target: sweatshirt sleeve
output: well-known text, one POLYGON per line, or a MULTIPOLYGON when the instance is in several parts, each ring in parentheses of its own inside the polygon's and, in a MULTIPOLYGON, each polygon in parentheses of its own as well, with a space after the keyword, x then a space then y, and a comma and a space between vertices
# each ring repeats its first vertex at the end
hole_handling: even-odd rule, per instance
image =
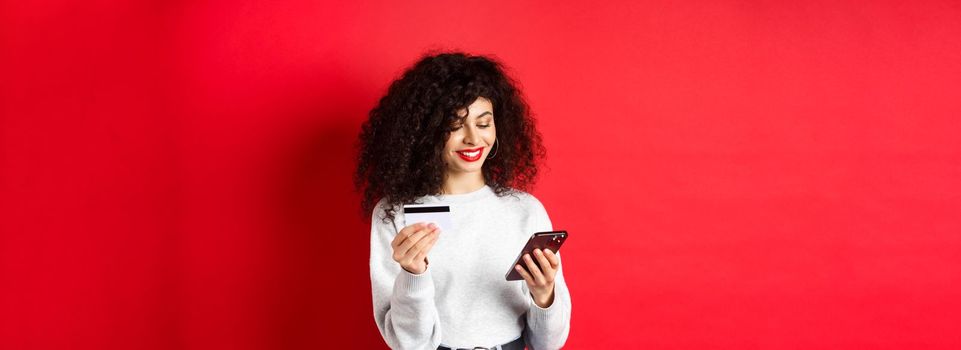
POLYGON ((439 316, 434 301, 434 287, 429 266, 423 274, 415 275, 403 270, 392 258, 391 242, 399 231, 392 221, 386 223, 382 220, 386 205, 383 199, 375 208, 371 220, 371 239, 370 270, 374 318, 379 330, 387 345, 394 349, 436 349, 441 342, 441 330, 439 316))
MULTIPOLYGON (((558 251, 558 259, 562 262, 555 277, 555 294, 553 303, 545 309, 536 305, 525 283, 523 287, 528 296, 529 309, 526 316, 527 326, 524 331, 528 346, 531 350, 560 349, 566 342, 570 330, 571 308, 571 298, 563 274, 563 261, 558 251)), ((542 205, 538 201, 535 212, 538 217, 536 232, 547 231, 552 231, 553 229, 550 219, 542 205)))

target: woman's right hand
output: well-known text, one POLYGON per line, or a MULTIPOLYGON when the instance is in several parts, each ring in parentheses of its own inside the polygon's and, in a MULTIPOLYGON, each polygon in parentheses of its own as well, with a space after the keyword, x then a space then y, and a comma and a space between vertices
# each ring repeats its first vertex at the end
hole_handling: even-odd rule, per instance
POLYGON ((421 274, 427 269, 427 255, 439 236, 441 230, 433 223, 417 223, 405 227, 397 234, 391 244, 393 251, 392 257, 404 269, 408 272, 414 274, 421 274))

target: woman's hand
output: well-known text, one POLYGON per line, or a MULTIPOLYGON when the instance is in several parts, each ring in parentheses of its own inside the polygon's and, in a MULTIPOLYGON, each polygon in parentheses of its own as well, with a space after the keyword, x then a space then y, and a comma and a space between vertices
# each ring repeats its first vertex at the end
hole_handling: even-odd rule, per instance
POLYGON ((399 263, 403 269, 413 274, 421 274, 426 270, 427 264, 427 254, 433 246, 438 237, 440 232, 439 227, 432 223, 416 223, 405 227, 397 234, 391 244, 393 252, 392 259, 399 263))
POLYGON ((527 267, 527 271, 519 264, 514 267, 525 280, 530 290, 535 304, 542 308, 547 308, 553 303, 554 295, 555 276, 560 266, 560 261, 556 254, 548 249, 542 250, 536 248, 533 252, 540 266, 536 265, 530 254, 525 254, 523 259, 527 267))

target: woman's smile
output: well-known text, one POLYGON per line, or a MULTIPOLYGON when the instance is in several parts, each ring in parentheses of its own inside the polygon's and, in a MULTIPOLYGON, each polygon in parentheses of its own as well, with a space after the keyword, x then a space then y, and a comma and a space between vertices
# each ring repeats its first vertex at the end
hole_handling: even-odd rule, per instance
POLYGON ((473 149, 468 149, 457 151, 456 152, 460 157, 462 159, 469 162, 472 162, 480 160, 484 147, 481 147, 473 149))

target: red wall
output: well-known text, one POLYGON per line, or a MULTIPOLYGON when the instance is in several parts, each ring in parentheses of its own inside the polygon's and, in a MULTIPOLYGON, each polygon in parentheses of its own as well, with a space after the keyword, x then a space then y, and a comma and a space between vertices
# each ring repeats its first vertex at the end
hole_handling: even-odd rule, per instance
POLYGON ((564 259, 574 307, 569 348, 910 348, 957 349, 961 346, 961 47, 961 6, 957 1, 899 2, 630 2, 592 1, 590 5, 518 2, 392 2, 337 5, 305 1, 268 4, 257 2, 56 2, 4 1, 0 9, 0 349, 234 349, 383 348, 372 317, 367 266, 370 223, 357 214, 358 198, 351 190, 352 146, 362 120, 392 79, 427 49, 460 49, 499 56, 523 84, 548 145, 550 169, 534 192, 548 208, 556 227, 572 232, 564 259))

